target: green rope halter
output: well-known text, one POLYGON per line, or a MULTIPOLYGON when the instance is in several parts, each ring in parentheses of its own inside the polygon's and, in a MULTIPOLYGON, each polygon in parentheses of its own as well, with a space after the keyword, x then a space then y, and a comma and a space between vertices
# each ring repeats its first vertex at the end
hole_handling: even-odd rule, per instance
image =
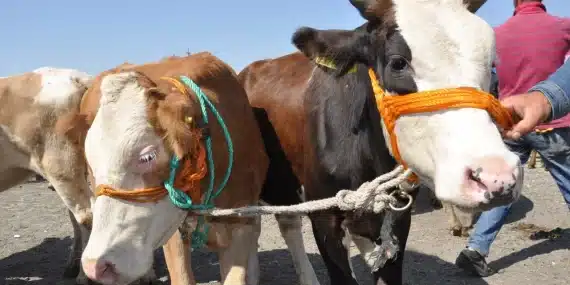
MULTIPOLYGON (((180 164, 180 158, 173 156, 170 162, 170 172, 169 179, 163 183, 168 192, 171 202, 176 206, 182 209, 189 210, 206 210, 214 207, 213 200, 220 195, 227 184, 230 177, 233 165, 234 152, 233 145, 230 134, 224 121, 214 105, 195 82, 185 76, 180 76, 180 80, 195 93, 199 101, 202 115, 205 125, 209 124, 207 109, 210 109, 222 129, 227 147, 229 158, 227 169, 222 181, 214 193, 215 173, 214 160, 212 148, 212 140, 209 134, 205 136, 209 179, 208 189, 203 204, 194 204, 190 196, 184 192, 179 190, 174 187, 174 182, 176 174, 180 164)), ((191 237, 192 245, 194 249, 202 247, 207 240, 209 227, 205 222, 204 216, 199 216, 196 228, 193 232, 191 237)))

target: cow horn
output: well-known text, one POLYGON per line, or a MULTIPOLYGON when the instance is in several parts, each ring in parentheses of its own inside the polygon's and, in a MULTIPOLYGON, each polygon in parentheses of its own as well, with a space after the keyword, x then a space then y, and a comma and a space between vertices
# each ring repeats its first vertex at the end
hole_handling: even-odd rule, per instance
POLYGON ((362 17, 367 20, 372 21, 382 17, 382 16, 392 5, 392 0, 348 0, 359 12, 362 17))
POLYGON ((475 13, 481 6, 487 2, 487 0, 464 0, 464 3, 467 4, 467 7, 470 12, 475 13))

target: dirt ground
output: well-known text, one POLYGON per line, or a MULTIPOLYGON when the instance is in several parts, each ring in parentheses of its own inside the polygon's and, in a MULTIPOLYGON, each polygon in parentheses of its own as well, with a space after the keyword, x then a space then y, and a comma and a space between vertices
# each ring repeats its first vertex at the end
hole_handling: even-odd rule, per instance
MULTIPOLYGON (((406 284, 432 285, 463 284, 483 285, 488 284, 524 285, 529 284, 554 285, 570 283, 570 225, 569 212, 549 174, 541 168, 525 171, 525 184, 524 195, 515 206, 507 224, 499 235, 493 247, 489 260, 493 266, 500 269, 500 274, 487 278, 473 278, 465 276, 453 263, 459 251, 464 247, 466 239, 450 236, 444 211, 432 209, 427 200, 425 193, 420 194, 416 208, 405 258, 405 276, 406 284), (528 231, 524 230, 525 223, 548 229, 559 227, 563 229, 561 237, 554 240, 530 240, 528 231)), ((15 285, 63 284, 61 276, 71 241, 69 235, 73 232, 65 210, 56 193, 47 189, 46 183, 28 183, 0 193, 0 284, 15 285)), ((261 268, 261 284, 289 285, 298 283, 290 257, 273 217, 267 215, 264 220, 259 252, 261 268)), ((203 285, 220 279, 216 255, 203 250, 193 252, 193 264, 198 281, 203 285)), ((325 268, 319 255, 311 233, 310 224, 304 219, 304 233, 307 251, 323 285, 329 284, 325 268)), ((371 284, 369 275, 362 261, 356 255, 358 250, 353 246, 352 250, 355 269, 362 284, 371 284)), ((156 251, 157 271, 164 284, 168 284, 161 251, 156 251)))

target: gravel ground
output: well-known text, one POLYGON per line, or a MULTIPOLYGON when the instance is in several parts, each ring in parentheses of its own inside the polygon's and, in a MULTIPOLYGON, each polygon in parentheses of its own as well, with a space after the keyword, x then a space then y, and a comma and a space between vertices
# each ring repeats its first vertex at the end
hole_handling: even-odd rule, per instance
MULTIPOLYGON (((551 178, 547 172, 540 168, 526 171, 524 195, 516 204, 507 224, 494 244, 489 260, 493 266, 500 269, 500 274, 486 278, 468 278, 452 264, 466 239, 451 236, 447 229, 447 217, 442 210, 434 210, 430 207, 425 194, 421 194, 416 207, 405 259, 405 274, 406 284, 471 284, 475 285, 496 284, 530 284, 553 285, 568 284, 570 279, 570 221, 567 208, 551 178), (563 229, 561 237, 555 240, 530 240, 528 226, 549 229, 559 227, 563 229)), ((72 229, 63 205, 54 192, 48 190, 46 183, 28 183, 0 193, 0 219, 1 223, 0 238, 0 284, 12 285, 29 284, 60 284, 63 267, 71 241, 72 229)), ((273 217, 267 215, 263 220, 263 229, 260 244, 261 284, 282 285, 298 284, 290 257, 273 217)), ((216 254, 201 250, 193 253, 193 264, 198 281, 203 284, 220 279, 216 254)), ((323 285, 329 284, 325 268, 319 256, 312 236, 309 221, 304 219, 304 228, 306 247, 323 285)), ((357 251, 353 245, 352 252, 358 278, 365 284, 372 284, 363 263, 356 255, 357 251)), ((168 284, 161 253, 156 251, 157 271, 164 284, 168 284)))

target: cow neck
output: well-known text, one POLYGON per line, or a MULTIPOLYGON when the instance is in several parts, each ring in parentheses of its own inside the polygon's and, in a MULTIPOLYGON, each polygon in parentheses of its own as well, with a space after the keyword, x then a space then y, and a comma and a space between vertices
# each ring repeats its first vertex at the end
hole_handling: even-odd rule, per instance
MULTIPOLYGON (((384 137, 382 130, 379 110, 376 106, 374 94, 367 96, 362 115, 367 116, 370 118, 368 143, 372 146, 371 150, 373 153, 372 158, 372 165, 375 177, 387 173, 393 169, 398 163, 388 150, 387 143, 384 137)), ((321 56, 318 56, 313 59, 313 63, 330 70, 338 70, 338 67, 334 60, 330 58, 321 56)), ((349 68, 346 74, 353 74, 358 72, 358 65, 355 64, 349 68)))

